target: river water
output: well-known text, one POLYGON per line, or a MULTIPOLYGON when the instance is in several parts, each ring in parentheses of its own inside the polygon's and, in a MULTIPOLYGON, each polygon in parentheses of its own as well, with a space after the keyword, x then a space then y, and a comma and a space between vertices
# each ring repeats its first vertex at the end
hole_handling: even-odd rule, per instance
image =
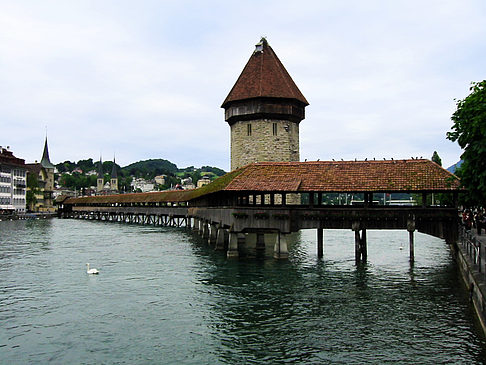
POLYGON ((226 259, 224 253, 216 252, 199 238, 185 229, 144 226, 103 222, 53 219, 26 221, 0 222, 0 364, 52 363, 57 364, 237 364, 243 363, 266 364, 292 363, 311 364, 377 364, 388 363, 411 364, 486 364, 486 342, 473 315, 467 296, 448 248, 442 240, 416 233, 416 261, 413 267, 408 263, 407 231, 368 231, 368 264, 360 267, 354 266, 354 235, 352 231, 325 230, 325 251, 323 261, 316 258, 316 231, 303 231, 293 236, 289 260, 259 259, 226 259), (86 275, 86 262, 100 270, 99 276, 86 275))

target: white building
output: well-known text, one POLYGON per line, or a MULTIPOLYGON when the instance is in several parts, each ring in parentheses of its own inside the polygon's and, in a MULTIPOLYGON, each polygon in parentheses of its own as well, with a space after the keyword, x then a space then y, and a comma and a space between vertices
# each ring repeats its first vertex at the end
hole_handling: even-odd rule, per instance
POLYGON ((207 185, 211 183, 211 179, 207 176, 205 174, 197 183, 197 187, 199 188, 203 186, 207 185))
POLYGON ((26 174, 25 160, 15 157, 12 152, 7 149, 0 147, 0 211, 8 211, 25 212, 26 208, 26 174))
POLYGON ((131 185, 132 191, 136 192, 139 188, 141 192, 147 192, 154 191, 154 187, 155 187, 154 183, 146 181, 146 180, 141 178, 137 178, 132 180, 131 185))
POLYGON ((165 175, 158 175, 157 177, 156 175, 154 179, 156 184, 163 185, 165 184, 165 181, 167 176, 165 175))
POLYGON ((181 184, 183 189, 186 190, 195 189, 195 185, 194 185, 191 177, 187 177, 187 178, 181 180, 181 184))

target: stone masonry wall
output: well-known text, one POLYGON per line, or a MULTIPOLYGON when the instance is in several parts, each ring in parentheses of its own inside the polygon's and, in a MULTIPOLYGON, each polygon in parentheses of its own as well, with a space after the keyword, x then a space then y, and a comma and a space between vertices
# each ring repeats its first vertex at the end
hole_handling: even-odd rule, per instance
POLYGON ((231 171, 254 162, 260 162, 299 161, 300 157, 299 152, 299 124, 285 120, 259 119, 260 120, 242 121, 234 123, 231 127, 231 171), (251 125, 251 134, 249 135, 248 125, 251 125), (276 125, 276 135, 274 135, 274 122, 276 125))

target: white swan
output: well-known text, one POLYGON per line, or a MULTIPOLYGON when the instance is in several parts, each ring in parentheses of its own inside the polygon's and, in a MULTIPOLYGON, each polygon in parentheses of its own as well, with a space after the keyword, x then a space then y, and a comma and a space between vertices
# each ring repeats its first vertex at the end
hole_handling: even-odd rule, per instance
POLYGON ((99 274, 99 271, 96 269, 95 268, 91 269, 90 268, 89 263, 86 264, 87 268, 87 274, 99 274))

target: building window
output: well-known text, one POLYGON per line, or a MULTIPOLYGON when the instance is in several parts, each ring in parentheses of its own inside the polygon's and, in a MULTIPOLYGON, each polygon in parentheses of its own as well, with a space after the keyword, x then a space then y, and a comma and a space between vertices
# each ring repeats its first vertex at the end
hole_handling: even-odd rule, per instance
POLYGON ((277 136, 277 123, 273 123, 273 135, 276 136, 277 136))
POLYGON ((251 136, 252 132, 251 124, 249 122, 247 125, 247 136, 251 136))

